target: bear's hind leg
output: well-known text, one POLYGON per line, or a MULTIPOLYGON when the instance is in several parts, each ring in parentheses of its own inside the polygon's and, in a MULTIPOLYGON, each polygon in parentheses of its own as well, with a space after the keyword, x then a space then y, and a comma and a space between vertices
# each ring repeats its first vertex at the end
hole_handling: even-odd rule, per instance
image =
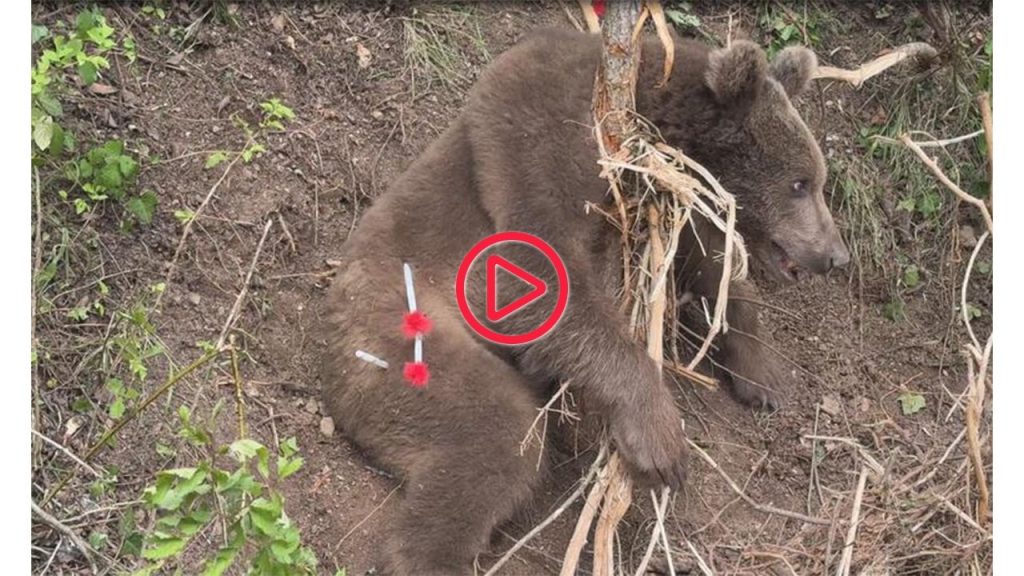
MULTIPOLYGON (((475 556, 486 549, 494 528, 511 517, 517 509, 528 501, 544 470, 539 441, 533 437, 528 444, 522 444, 536 415, 536 409, 527 395, 509 394, 507 389, 485 402, 478 395, 474 404, 460 407, 459 413, 452 414, 450 431, 430 440, 431 446, 423 451, 421 459, 408 469, 402 485, 403 498, 398 505, 397 515, 386 544, 387 567, 396 575, 442 575, 471 574, 475 556)), ((491 381, 491 386, 527 388, 513 379, 491 381)))

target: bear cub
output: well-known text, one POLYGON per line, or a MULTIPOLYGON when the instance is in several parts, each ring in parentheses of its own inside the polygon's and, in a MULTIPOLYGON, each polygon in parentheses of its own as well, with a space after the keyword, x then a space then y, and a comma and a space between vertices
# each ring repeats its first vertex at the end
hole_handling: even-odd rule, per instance
MULTIPOLYGON (((382 554, 382 569, 395 575, 470 574, 475 556, 486 548, 493 529, 526 503, 546 472, 539 442, 523 443, 538 410, 552 394, 552 384, 568 381, 607 424, 615 444, 640 486, 679 486, 685 475, 686 448, 679 412, 656 364, 627 332, 628 317, 618 309, 623 286, 618 232, 595 207, 611 205, 607 182, 599 177, 598 150, 592 127, 591 98, 601 50, 600 37, 567 31, 543 31, 532 35, 496 59, 481 75, 460 115, 375 202, 341 250, 341 264, 328 297, 321 393, 329 414, 366 454, 404 479, 382 554), (564 316, 544 338, 516 347, 497 346, 476 335, 462 318, 456 303, 455 280, 462 257, 480 240, 499 231, 523 231, 543 239, 562 257, 572 286, 564 316), (401 371, 413 348, 398 330, 406 305, 403 262, 414 268, 418 306, 434 323, 424 349, 432 377, 425 388, 410 387, 401 371), (359 349, 389 361, 387 370, 358 359, 359 349)), ((769 63, 762 49, 744 40, 715 51, 698 42, 677 40, 674 69, 670 81, 661 87, 662 46, 648 40, 644 48, 636 100, 638 112, 660 130, 665 140, 704 165, 738 198, 738 227, 765 272, 782 281, 795 281, 801 269, 818 274, 846 264, 850 258, 823 197, 826 169, 817 142, 790 102, 809 85, 816 65, 815 55, 803 48, 785 48, 769 63)), ((759 328, 751 283, 732 283, 728 334, 719 340, 718 360, 731 373, 731 391, 739 400, 759 407, 776 408, 788 373, 764 343, 771 339, 759 328)), ((722 268, 713 256, 723 238, 708 225, 683 232, 678 250, 677 287, 700 297, 714 298, 722 268)), ((514 243, 493 250, 555 287, 554 271, 535 251, 514 243)), ((542 322, 558 293, 551 291, 503 321, 502 330, 520 332, 542 322)), ((472 309, 483 310, 483 282, 474 276, 466 283, 472 309)))

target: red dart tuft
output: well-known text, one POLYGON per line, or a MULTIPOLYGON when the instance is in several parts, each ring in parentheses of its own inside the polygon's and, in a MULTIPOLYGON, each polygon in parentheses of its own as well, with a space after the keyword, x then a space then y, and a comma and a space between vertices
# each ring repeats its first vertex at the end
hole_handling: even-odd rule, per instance
POLYGON ((427 386, 430 378, 429 370, 427 364, 423 362, 407 362, 404 366, 403 375, 413 388, 423 388, 427 386))
POLYGON ((605 10, 605 0, 592 0, 592 6, 594 11, 598 17, 603 17, 605 10))
POLYGON ((424 313, 417 311, 408 312, 404 314, 401 329, 403 334, 407 339, 411 339, 415 338, 417 334, 421 334, 426 335, 432 330, 432 322, 424 313))

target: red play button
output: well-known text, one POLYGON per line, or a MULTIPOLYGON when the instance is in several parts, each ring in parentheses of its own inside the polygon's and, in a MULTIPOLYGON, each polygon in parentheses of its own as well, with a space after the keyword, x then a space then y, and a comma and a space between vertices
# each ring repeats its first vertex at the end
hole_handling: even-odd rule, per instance
POLYGON ((528 272, 498 255, 490 255, 486 262, 487 281, 486 316, 489 321, 496 322, 505 318, 546 294, 547 286, 545 282, 528 272), (513 276, 518 280, 531 286, 530 290, 510 303, 500 308, 497 307, 498 295, 498 282, 499 270, 513 276))
MULTIPOLYGON (((531 234, 519 231, 503 231, 491 235, 480 240, 468 251, 459 267, 455 282, 455 290, 458 307, 464 319, 471 329, 481 337, 496 344, 511 346, 528 344, 544 336, 553 329, 567 309, 570 287, 568 272, 564 263, 555 250, 545 241, 531 234), (484 251, 506 243, 525 245, 540 253, 553 269, 558 282, 549 286, 545 281, 498 255, 490 254, 485 258, 486 274, 486 301, 484 318, 478 318, 469 304, 467 286, 471 268, 484 251), (552 309, 534 319, 538 323, 521 332, 509 333, 500 332, 495 324, 536 301, 547 294, 553 289, 556 296, 552 309), (511 276, 517 281, 510 287, 508 278, 502 278, 503 293, 516 295, 511 302, 498 307, 498 275, 511 276), (485 325, 484 321, 490 322, 491 326, 485 325)), ((507 323, 509 328, 522 329, 521 323, 507 323)))

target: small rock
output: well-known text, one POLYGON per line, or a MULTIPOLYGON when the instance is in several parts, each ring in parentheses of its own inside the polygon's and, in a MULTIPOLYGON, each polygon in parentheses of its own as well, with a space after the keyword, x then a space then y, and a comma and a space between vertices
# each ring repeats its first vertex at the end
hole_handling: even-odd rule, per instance
POLYGON ((973 227, 967 224, 961 226, 959 231, 961 243, 964 247, 973 248, 977 245, 977 238, 976 233, 973 227))
POLYGON ((319 411, 319 402, 315 399, 311 399, 305 404, 305 409, 308 413, 313 414, 317 414, 319 411))
POLYGON ((323 417, 320 422, 319 428, 321 433, 326 437, 333 437, 335 429, 335 425, 331 417, 323 417))
POLYGON ((870 410, 871 404, 869 399, 865 397, 860 397, 858 401, 859 407, 862 412, 867 412, 870 410))
POLYGON ((189 302, 196 306, 198 306, 201 302, 201 296, 197 293, 191 292, 193 293, 189 293, 188 298, 189 302))
POLYGON ((838 399, 832 395, 824 395, 820 403, 821 410, 830 415, 833 416, 837 415, 840 411, 840 405, 838 399))
POLYGON ((274 31, 279 33, 283 31, 285 26, 285 18, 284 14, 279 14, 271 19, 271 24, 274 31))
POLYGON ((356 53, 358 61, 358 65, 360 69, 366 69, 372 64, 372 55, 369 49, 360 43, 357 43, 356 48, 356 53))

